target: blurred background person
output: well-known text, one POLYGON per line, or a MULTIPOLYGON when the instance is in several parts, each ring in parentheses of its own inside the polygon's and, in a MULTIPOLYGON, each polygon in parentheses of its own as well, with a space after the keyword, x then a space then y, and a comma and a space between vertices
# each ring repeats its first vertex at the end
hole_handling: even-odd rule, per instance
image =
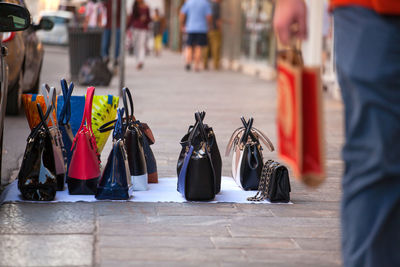
POLYGON ((89 0, 85 7, 85 21, 84 19, 83 28, 85 32, 87 29, 100 27, 102 26, 103 14, 105 10, 104 10, 102 5, 99 1, 95 0, 89 0))
POLYGON ((221 4, 222 0, 211 0, 212 17, 210 29, 208 33, 208 39, 209 43, 206 50, 204 54, 204 64, 206 69, 208 69, 209 52, 211 52, 212 62, 213 60, 213 66, 215 70, 220 70, 221 45, 222 47, 222 24, 223 22, 221 16, 221 4))
POLYGON ((116 23, 116 38, 114 56, 114 60, 113 65, 116 66, 118 65, 118 61, 120 44, 120 16, 121 4, 121 0, 105 0, 104 4, 106 11, 106 23, 102 37, 101 53, 103 59, 107 64, 109 61, 109 53, 111 40, 112 20, 112 1, 116 3, 117 12, 116 23))
POLYGON ((162 42, 163 34, 165 26, 165 22, 163 17, 160 15, 159 10, 157 7, 155 10, 155 13, 152 20, 152 24, 154 41, 154 52, 156 56, 159 56, 161 52, 163 43, 162 42))
POLYGON ((151 21, 150 12, 148 5, 146 4, 144 0, 136 0, 133 5, 132 12, 128 24, 128 28, 133 27, 134 52, 137 62, 137 69, 139 70, 143 68, 146 54, 147 44, 147 38, 149 27, 151 21))
POLYGON ((199 71, 202 58, 202 52, 203 48, 207 46, 208 42, 207 37, 208 30, 211 23, 211 17, 212 13, 210 1, 206 0, 187 0, 182 7, 180 13, 180 21, 182 32, 186 32, 188 34, 186 44, 186 70, 190 70, 194 56, 194 67, 196 71, 199 71))

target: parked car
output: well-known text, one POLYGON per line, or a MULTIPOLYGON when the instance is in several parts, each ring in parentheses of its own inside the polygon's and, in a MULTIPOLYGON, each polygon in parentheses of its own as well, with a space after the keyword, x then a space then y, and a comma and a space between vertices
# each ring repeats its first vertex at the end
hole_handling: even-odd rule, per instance
POLYGON ((68 45, 68 25, 72 22, 74 18, 74 13, 67 11, 59 10, 57 11, 42 11, 39 16, 41 18, 45 18, 50 20, 54 23, 54 27, 49 31, 40 31, 36 33, 41 42, 45 44, 60 45, 68 45))
MULTIPOLYGON (((7 108, 6 107, 7 114, 17 115, 21 108, 21 96, 23 92, 37 93, 40 83, 40 76, 44 53, 43 45, 42 45, 35 32, 41 29, 48 30, 52 29, 53 23, 47 19, 42 19, 38 25, 31 24, 24 32, 11 32, 3 33, 3 44, 9 49, 9 53, 6 59, 9 69, 7 108)), ((4 2, 7 2, 20 5, 26 8, 24 0, 7 0, 4 2)))
POLYGON ((0 175, 1 173, 2 152, 3 142, 3 134, 4 124, 5 108, 7 101, 7 91, 8 71, 8 67, 4 59, 7 54, 7 48, 2 46, 2 32, 11 32, 20 31, 24 30, 29 27, 30 23, 30 14, 26 8, 17 5, 5 3, 0 3, 0 175))

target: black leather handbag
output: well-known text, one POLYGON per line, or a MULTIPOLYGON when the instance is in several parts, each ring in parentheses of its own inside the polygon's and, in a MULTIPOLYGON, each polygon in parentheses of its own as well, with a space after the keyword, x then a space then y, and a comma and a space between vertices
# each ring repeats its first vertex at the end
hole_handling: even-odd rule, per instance
POLYGON ((40 104, 37 104, 37 107, 41 121, 31 132, 27 140, 27 144, 22 163, 18 176, 18 187, 24 199, 35 201, 50 201, 55 198, 57 187, 56 169, 52 141, 52 137, 46 122, 52 110, 52 106, 48 107, 46 114, 44 116, 40 104))
POLYGON ((187 200, 194 201, 205 201, 214 199, 216 194, 216 179, 215 172, 212 160, 211 149, 205 128, 200 117, 200 113, 196 113, 196 117, 197 121, 194 127, 190 133, 184 146, 185 151, 184 155, 184 159, 179 172, 178 179, 177 189, 187 200))
MULTIPOLYGON (((215 134, 212 128, 206 124, 203 124, 205 133, 207 138, 207 143, 210 149, 211 160, 213 164, 215 179, 215 194, 219 193, 221 189, 222 162, 220 152, 217 143, 215 134)), ((194 115, 196 120, 195 125, 191 125, 188 130, 188 131, 182 139, 180 143, 182 147, 178 160, 177 165, 177 173, 179 177, 181 169, 183 165, 185 156, 190 146, 189 143, 189 138, 192 134, 194 139, 198 139, 202 137, 200 131, 194 132, 195 127, 196 127, 200 119, 202 123, 206 114, 204 111, 198 114, 199 116, 194 115)))
POLYGON ((260 142, 260 138, 266 145, 270 151, 274 150, 273 146, 269 139, 257 129, 253 128, 254 119, 250 118, 248 122, 241 116, 241 120, 244 126, 235 130, 228 144, 226 155, 228 156, 233 147, 232 170, 232 174, 234 179, 239 186, 245 190, 257 190, 263 166, 263 149, 260 142))
MULTIPOLYGON (((123 100, 124 108, 126 113, 125 122, 123 125, 124 131, 124 142, 127 154, 131 178, 133 186, 133 191, 144 191, 148 189, 148 179, 146 159, 144 145, 149 143, 144 141, 146 137, 141 130, 138 122, 132 119, 133 117, 133 104, 132 97, 130 93, 128 88, 123 88, 123 100), (130 103, 130 108, 128 108, 127 99, 127 95, 130 103), (131 112, 130 114, 129 109, 131 112)), ((102 132, 108 131, 114 128, 114 124, 118 120, 114 120, 102 125, 99 129, 99 131, 102 132)))
POLYGON ((277 202, 286 203, 290 201, 290 195, 291 189, 288 171, 286 167, 278 162, 271 160, 269 160, 264 164, 257 194, 253 197, 250 197, 246 200, 251 201, 261 201, 267 199, 271 202, 277 202))
POLYGON ((128 162, 124 142, 124 130, 122 118, 123 116, 124 110, 123 108, 118 110, 118 117, 113 133, 113 146, 101 178, 97 187, 96 199, 101 200, 126 200, 130 198, 132 186, 128 162))

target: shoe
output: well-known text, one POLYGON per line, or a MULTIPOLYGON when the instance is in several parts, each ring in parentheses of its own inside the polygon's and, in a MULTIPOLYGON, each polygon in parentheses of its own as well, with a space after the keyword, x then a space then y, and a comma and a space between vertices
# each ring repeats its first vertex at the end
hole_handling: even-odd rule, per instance
POLYGON ((185 69, 187 70, 185 71, 190 71, 191 69, 191 65, 190 64, 186 64, 185 69))

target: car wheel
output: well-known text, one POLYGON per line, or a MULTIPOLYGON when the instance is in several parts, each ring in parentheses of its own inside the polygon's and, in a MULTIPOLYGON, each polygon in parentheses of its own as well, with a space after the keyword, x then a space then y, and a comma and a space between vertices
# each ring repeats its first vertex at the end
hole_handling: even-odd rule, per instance
POLYGON ((19 77, 17 81, 12 87, 9 91, 8 94, 7 99, 6 114, 11 115, 18 115, 21 109, 22 102, 21 99, 22 93, 23 75, 22 70, 19 74, 19 77))

